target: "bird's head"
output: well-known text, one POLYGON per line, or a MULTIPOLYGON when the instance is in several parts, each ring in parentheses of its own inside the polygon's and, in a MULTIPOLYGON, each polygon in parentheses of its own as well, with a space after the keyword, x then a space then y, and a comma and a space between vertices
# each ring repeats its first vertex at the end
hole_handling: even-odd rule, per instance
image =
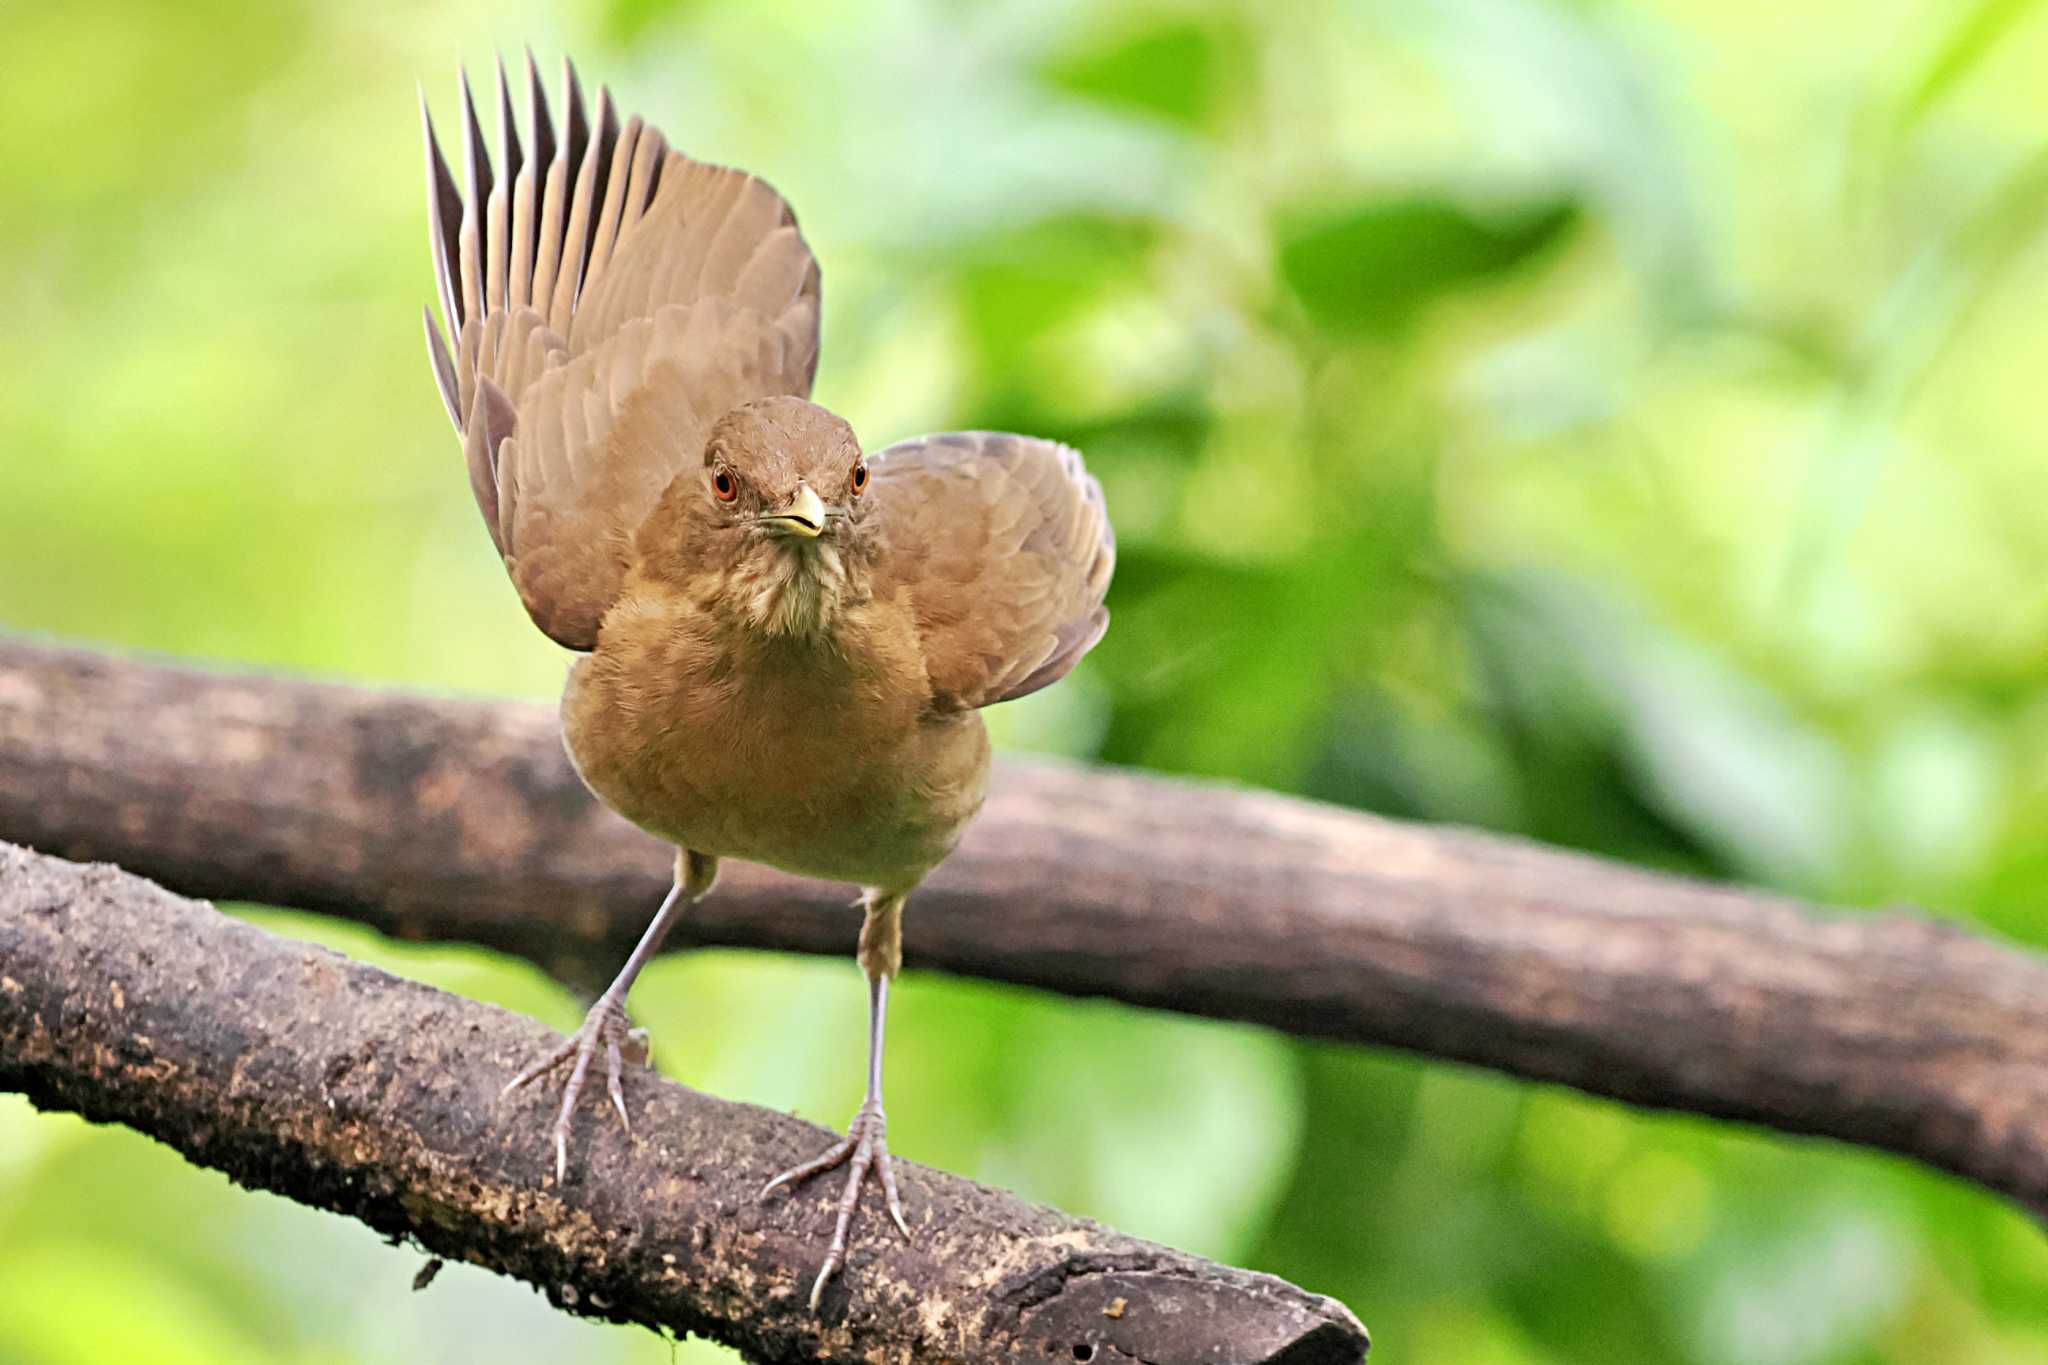
POLYGON ((712 525, 729 533, 768 540, 801 551, 807 542, 829 542, 844 538, 867 484, 869 468, 850 424, 827 410, 797 397, 774 397, 744 404, 723 416, 708 433, 703 457, 703 496, 708 500, 712 525))
POLYGON ((694 505, 687 516, 687 558, 699 565, 716 565, 717 606, 753 626, 776 634, 809 635, 826 626, 861 576, 862 495, 868 490, 869 470, 855 433, 841 417, 803 399, 783 396, 753 401, 724 414, 708 433, 696 488, 686 475, 670 493, 694 505))

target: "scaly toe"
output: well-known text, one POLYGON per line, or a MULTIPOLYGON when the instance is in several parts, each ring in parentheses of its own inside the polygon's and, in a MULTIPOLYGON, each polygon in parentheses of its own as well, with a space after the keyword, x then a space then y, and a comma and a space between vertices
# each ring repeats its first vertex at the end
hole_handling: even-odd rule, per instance
POLYGON ((574 1055, 578 1044, 576 1038, 572 1038, 545 1058, 522 1071, 503 1087, 500 1093, 501 1097, 525 1086, 552 1071, 574 1055))
POLYGON ((762 1192, 764 1198, 778 1188, 795 1184, 841 1165, 849 1165, 846 1183, 836 1206, 834 1233, 823 1264, 813 1285, 808 1303, 815 1313, 826 1285, 844 1266, 852 1217, 858 1206, 861 1187, 871 1172, 881 1185, 890 1217, 906 1241, 912 1237, 901 1204, 900 1196, 885 1138, 886 1120, 878 1104, 867 1104, 856 1114, 847 1136, 819 1156, 779 1174, 767 1183, 762 1192))
POLYGON ((509 1094, 558 1069, 564 1062, 573 1062, 549 1136, 555 1152, 555 1175, 558 1183, 566 1178, 568 1143, 575 1111, 595 1057, 603 1051, 607 1094, 629 1138, 633 1132, 622 1086, 623 1056, 631 1041, 623 1010, 607 999, 599 1000, 574 1036, 546 1057, 515 1076, 500 1094, 509 1094))
POLYGON ((819 1156, 784 1171, 772 1178, 762 1189, 760 1196, 764 1199, 778 1188, 795 1184, 842 1164, 852 1156, 859 1141, 850 1135, 819 1156))
POLYGON ((911 1234, 902 1208, 891 1157, 885 1146, 878 1141, 875 1163, 881 1179, 889 1214, 905 1240, 910 1242, 911 1234))
POLYGON ((622 1087, 622 1065, 621 1050, 618 1044, 608 1041, 606 1046, 607 1090, 613 1107, 628 1138, 632 1137, 632 1126, 629 1113, 625 1103, 622 1087))

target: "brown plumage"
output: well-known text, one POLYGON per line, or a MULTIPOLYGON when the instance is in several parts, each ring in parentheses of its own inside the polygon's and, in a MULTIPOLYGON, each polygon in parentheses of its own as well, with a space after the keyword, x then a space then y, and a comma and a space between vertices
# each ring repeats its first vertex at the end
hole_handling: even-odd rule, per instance
POLYGON ((559 131, 529 57, 523 143, 502 65, 497 86, 501 164, 493 169, 464 77, 462 154, 467 190, 458 190, 425 113, 432 257, 446 331, 425 317, 434 378, 463 445, 475 500, 521 600, 541 631, 577 652, 561 707, 565 742, 582 778, 604 802, 678 847, 676 883, 638 948, 573 1040, 514 1080, 514 1087, 573 1063, 553 1133, 560 1176, 575 1104, 593 1060, 603 1056, 613 1107, 628 1121, 620 1084, 627 990, 678 914, 712 887, 719 857, 736 857, 861 886, 867 911, 858 955, 871 984, 870 1090, 844 1142, 769 1187, 849 1163, 832 1249, 813 1286, 813 1302, 841 1263, 863 1175, 878 1174, 893 1218, 905 1227, 885 1146, 880 1077, 887 984, 899 967, 903 899, 952 848, 984 799, 990 750, 978 709, 1057 682, 1102 635, 1115 549, 1099 486, 1070 448, 1025 436, 968 431, 905 441, 868 457, 845 421, 808 401, 818 350, 819 271, 787 204, 760 179, 675 153, 652 125, 619 117, 603 91, 592 116, 566 63, 559 131))

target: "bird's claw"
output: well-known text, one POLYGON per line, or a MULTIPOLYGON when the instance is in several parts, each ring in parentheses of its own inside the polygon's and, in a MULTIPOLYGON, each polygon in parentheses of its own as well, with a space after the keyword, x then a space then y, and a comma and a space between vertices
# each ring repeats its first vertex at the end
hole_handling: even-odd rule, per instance
POLYGON ((622 1088, 623 1061, 627 1054, 644 1063, 648 1055, 646 1031, 629 1027, 622 1005, 607 994, 594 1005, 575 1034, 553 1052, 515 1076, 500 1093, 507 1094, 524 1087, 569 1061, 573 1063, 551 1136, 556 1156, 556 1178, 558 1185, 566 1176, 568 1137, 576 1105, 579 1100, 593 1059, 602 1048, 605 1060, 606 1088, 612 1105, 629 1139, 633 1131, 622 1088))
POLYGON ((890 1216, 906 1241, 911 1238, 886 1142, 886 1119, 880 1102, 870 1100, 862 1105, 849 1126, 848 1135, 819 1156, 774 1176, 761 1190, 764 1199, 776 1189, 795 1184, 840 1165, 849 1165, 848 1177, 838 1205, 835 1229, 827 1257, 813 1285, 809 1300, 811 1311, 817 1311, 825 1285, 844 1265, 851 1219, 858 1205, 862 1181, 871 1169, 878 1175, 890 1216))

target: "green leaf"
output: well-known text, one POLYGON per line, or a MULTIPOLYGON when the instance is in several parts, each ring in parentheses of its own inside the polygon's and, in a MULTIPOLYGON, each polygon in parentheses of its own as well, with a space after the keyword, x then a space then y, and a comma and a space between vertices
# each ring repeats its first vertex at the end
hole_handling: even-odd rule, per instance
POLYGON ((1312 320, 1325 330, 1342 335, 1388 334, 1408 327, 1430 303, 1451 293, 1496 282, 1531 264, 1568 234, 1581 214, 1575 201, 1559 198, 1486 209, 1467 206, 1439 193, 1419 193, 1368 199, 1337 210, 1284 218, 1279 234, 1281 274, 1312 320))
POLYGON ((951 255, 966 331, 980 352, 982 373, 993 384, 1028 368, 1028 352, 1048 333, 1086 313, 1122 283, 1142 278, 1145 262, 1157 238, 1157 227, 1148 221, 1090 212, 1058 215, 961 242, 951 255))
POLYGON ((1921 121, 1996 50, 2002 38, 2033 10, 2038 0, 1979 0, 1960 15, 1907 93, 1901 105, 1897 123, 1901 133, 1921 121))
POLYGON ((606 36, 616 43, 630 45, 636 42, 651 28, 677 17, 692 15, 702 7, 701 0, 606 0, 600 10, 601 27, 606 36))
POLYGON ((1118 38, 1103 46, 1062 55, 1041 70, 1041 78, 1055 88, 1114 109, 1140 113, 1185 126, 1205 126, 1221 105, 1226 72, 1241 68, 1242 35, 1224 28, 1212 28, 1193 21, 1176 21, 1118 38))

